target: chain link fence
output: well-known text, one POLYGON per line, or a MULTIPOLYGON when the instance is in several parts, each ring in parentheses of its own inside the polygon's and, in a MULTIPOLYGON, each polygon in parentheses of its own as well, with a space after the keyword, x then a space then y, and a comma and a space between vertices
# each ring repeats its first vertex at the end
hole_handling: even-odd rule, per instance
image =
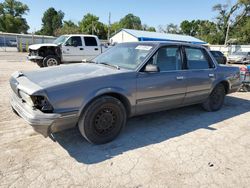
POLYGON ((23 34, 5 33, 1 33, 0 31, 0 51, 4 51, 8 52, 13 51, 23 52, 27 52, 28 50, 29 45, 33 44, 46 43, 50 43, 54 41, 56 37, 46 36, 37 35, 23 34))

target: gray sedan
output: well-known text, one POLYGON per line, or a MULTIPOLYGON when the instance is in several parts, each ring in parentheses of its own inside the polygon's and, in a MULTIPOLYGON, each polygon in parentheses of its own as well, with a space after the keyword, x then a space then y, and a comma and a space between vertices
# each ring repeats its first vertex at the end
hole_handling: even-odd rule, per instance
POLYGON ((46 68, 31 72, 15 72, 10 79, 10 84, 13 91, 11 98, 11 104, 14 110, 18 114, 30 124, 39 132, 46 136, 51 135, 51 133, 70 128, 77 125, 81 133, 89 142, 97 144, 107 143, 117 137, 125 125, 127 118, 138 115, 170 109, 195 104, 201 104, 206 111, 217 111, 222 107, 225 95, 237 91, 240 85, 240 79, 239 68, 219 65, 205 47, 183 43, 151 42, 136 42, 119 44, 100 55, 91 61, 80 64, 63 65, 56 67, 46 68))
POLYGON ((233 63, 246 64, 250 64, 250 52, 235 52, 228 56, 228 63, 233 63))

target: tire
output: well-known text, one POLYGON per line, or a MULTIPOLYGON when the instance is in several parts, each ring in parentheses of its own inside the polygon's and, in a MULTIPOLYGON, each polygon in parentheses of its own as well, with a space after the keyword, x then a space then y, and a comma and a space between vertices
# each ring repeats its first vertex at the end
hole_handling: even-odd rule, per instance
POLYGON ((53 55, 49 55, 45 57, 43 61, 43 66, 46 67, 52 66, 56 66, 60 64, 60 61, 58 57, 53 55))
POLYGON ((42 68, 43 66, 44 68, 43 63, 42 61, 38 61, 36 62, 38 66, 42 68))
POLYGON ((205 110, 210 112, 212 111, 216 111, 220 110, 224 103, 224 99, 226 94, 224 85, 222 84, 218 84, 213 90, 206 101, 202 104, 202 106, 205 110))
POLYGON ((115 139, 120 133, 126 124, 127 116, 125 108, 121 101, 113 97, 109 96, 103 96, 93 101, 87 108, 80 118, 78 124, 79 129, 83 137, 89 142, 95 144, 104 144, 109 142, 115 139))

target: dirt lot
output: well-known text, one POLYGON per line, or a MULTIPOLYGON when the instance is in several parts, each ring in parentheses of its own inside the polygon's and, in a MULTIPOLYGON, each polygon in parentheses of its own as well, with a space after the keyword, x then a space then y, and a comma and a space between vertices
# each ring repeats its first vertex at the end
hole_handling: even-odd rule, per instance
POLYGON ((99 146, 89 144, 81 137, 77 128, 56 134, 56 142, 35 133, 31 127, 11 111, 9 103, 10 88, 8 82, 11 73, 17 70, 32 70, 39 69, 36 65, 26 61, 25 54, 9 53, 0 52, 0 151, 0 187, 111 187, 240 187, 249 187, 250 183, 250 93, 237 93, 227 96, 223 109, 218 112, 211 113, 205 112, 198 106, 193 106, 134 118, 130 120, 122 135, 111 143, 99 146))

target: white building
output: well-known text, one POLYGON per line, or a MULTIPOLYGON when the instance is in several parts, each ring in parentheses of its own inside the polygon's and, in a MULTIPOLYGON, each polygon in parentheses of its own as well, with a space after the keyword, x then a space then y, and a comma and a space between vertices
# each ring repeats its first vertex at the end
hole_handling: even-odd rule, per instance
POLYGON ((199 44, 206 45, 207 43, 201 40, 191 36, 176 34, 171 34, 154 32, 144 31, 128 29, 122 29, 116 33, 110 38, 110 42, 111 44, 118 43, 127 42, 146 41, 162 41, 181 42, 186 42, 195 44, 199 44))

